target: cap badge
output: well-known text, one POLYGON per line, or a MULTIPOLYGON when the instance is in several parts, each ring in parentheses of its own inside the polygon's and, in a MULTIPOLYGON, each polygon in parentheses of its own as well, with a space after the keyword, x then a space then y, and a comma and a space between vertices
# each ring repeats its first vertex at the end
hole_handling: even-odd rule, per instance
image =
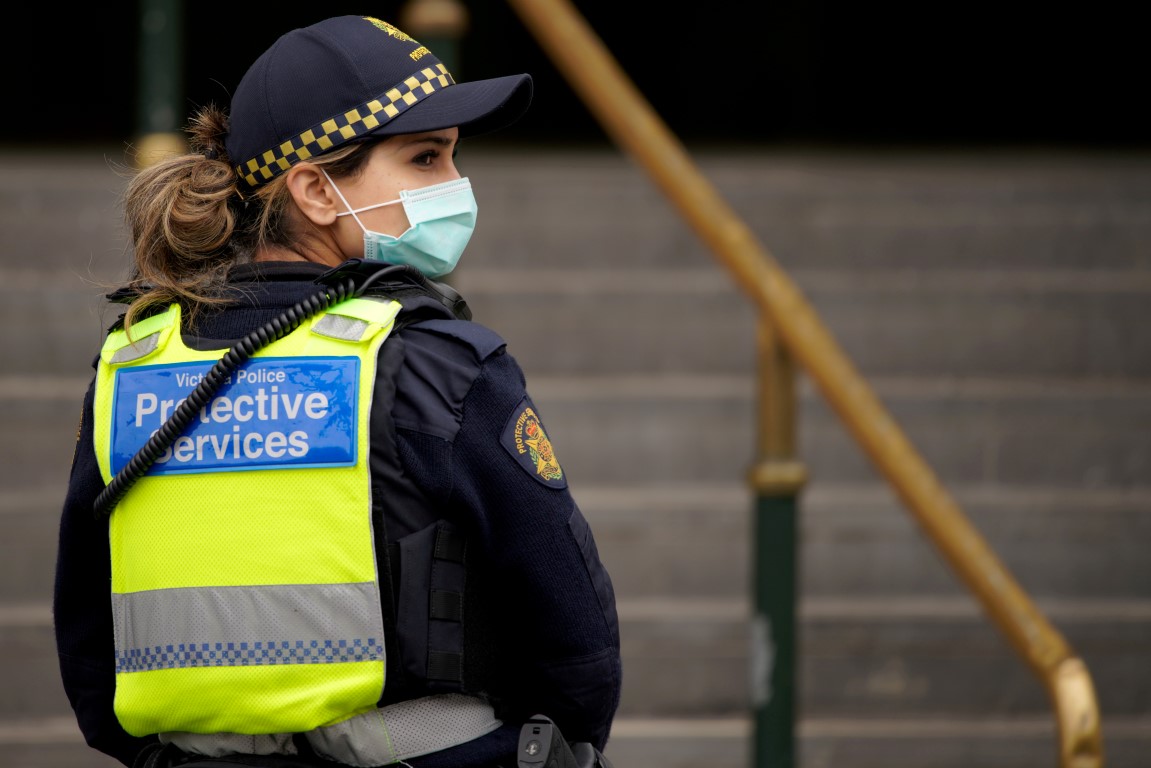
POLYGON ((374 17, 366 16, 364 19, 378 28, 390 35, 403 41, 415 43, 416 41, 408 35, 399 29, 385 21, 374 17))

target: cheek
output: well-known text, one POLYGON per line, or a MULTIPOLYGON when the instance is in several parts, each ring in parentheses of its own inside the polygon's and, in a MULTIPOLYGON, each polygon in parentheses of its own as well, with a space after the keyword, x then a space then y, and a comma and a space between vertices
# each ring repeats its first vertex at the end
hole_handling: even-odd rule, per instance
POLYGON ((363 231, 351 217, 341 217, 340 224, 335 230, 334 235, 337 246, 341 253, 343 259, 363 257, 364 246, 363 231))
POLYGON ((410 227, 408 220, 401 204, 397 204, 377 209, 360 214, 361 222, 370 230, 398 237, 410 227))

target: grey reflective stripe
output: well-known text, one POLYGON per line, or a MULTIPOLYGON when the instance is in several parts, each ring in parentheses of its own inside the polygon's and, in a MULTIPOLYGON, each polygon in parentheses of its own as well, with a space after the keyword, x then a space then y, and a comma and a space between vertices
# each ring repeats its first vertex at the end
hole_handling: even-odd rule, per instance
POLYGON ((348 584, 178 588, 112 595, 117 673, 208 666, 242 666, 384 660, 382 613, 379 592, 374 582, 348 584))
MULTIPOLYGON (((340 723, 315 729, 305 734, 312 748, 322 757, 359 768, 384 765, 453 747, 480 737, 497 729, 503 724, 495 715, 491 706, 481 699, 460 694, 442 694, 397 703, 362 714, 340 723)), ((159 733, 160 742, 173 744, 185 752, 214 757, 237 753, 248 754, 298 754, 289 734, 252 735, 229 733, 202 734, 179 732, 159 733)))
POLYGON ((350 317, 332 314, 326 314, 313 325, 312 331, 320 335, 347 341, 357 341, 361 338, 368 327, 368 322, 350 317))
MULTIPOLYGON (((348 315, 340 315, 340 304, 332 308, 322 317, 313 324, 312 331, 320 335, 347 341, 359 341, 367 330, 370 322, 348 315)), ((386 306, 394 303, 392 299, 375 296, 366 296, 359 299, 386 306)))
POLYGON ((309 731, 306 735, 311 746, 321 757, 362 768, 383 765, 438 751, 470 741, 493 731, 502 725, 491 706, 482 699, 460 694, 443 694, 401 702, 361 714, 348 720, 309 731))
POLYGON ((116 364, 128 362, 146 356, 156 349, 159 341, 160 330, 145 337, 138 339, 113 353, 110 362, 116 364))
POLYGON ((158 733, 159 742, 166 744, 172 744, 184 752, 211 757, 221 757, 233 754, 256 754, 260 755, 283 754, 293 755, 298 754, 291 734, 261 734, 255 735, 228 733, 204 734, 179 732, 158 733))

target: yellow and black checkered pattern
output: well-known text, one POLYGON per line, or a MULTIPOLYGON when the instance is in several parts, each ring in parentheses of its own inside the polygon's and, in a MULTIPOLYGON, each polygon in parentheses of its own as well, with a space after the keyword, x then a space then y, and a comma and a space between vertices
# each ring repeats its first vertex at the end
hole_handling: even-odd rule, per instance
POLYGON ((237 174, 251 189, 255 189, 288 169, 294 164, 330 150, 386 123, 431 94, 454 84, 454 80, 442 62, 432 67, 422 69, 376 98, 313 126, 296 137, 268 150, 236 167, 237 174))

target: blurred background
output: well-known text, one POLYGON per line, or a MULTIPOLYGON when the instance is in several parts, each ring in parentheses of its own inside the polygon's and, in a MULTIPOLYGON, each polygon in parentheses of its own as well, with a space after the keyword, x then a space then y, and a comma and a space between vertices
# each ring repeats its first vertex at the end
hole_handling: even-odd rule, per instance
MULTIPOLYGON (((402 22, 414 2, 334 3, 300 11, 269 3, 210 5, 147 0, 55 13, 29 5, 9 10, 0 127, 0 325, 8 351, 0 378, 0 765, 16 768, 113 767, 83 744, 58 681, 50 609, 55 537, 82 396, 104 331, 115 318, 101 299, 130 263, 118 199, 133 147, 158 126, 178 126, 202 103, 225 104, 248 63, 285 31, 340 13, 365 13, 393 21, 437 52, 463 80, 530 71, 536 84, 534 106, 516 127, 466 144, 458 163, 475 184, 482 214, 466 258, 452 278, 482 322, 503 334, 528 375, 529 386, 617 587, 625 661, 624 698, 608 752, 618 768, 865 768, 996 768, 1063 765, 1056 719, 1045 684, 858 442, 799 349, 765 364, 763 338, 773 338, 751 287, 727 270, 686 213, 596 119, 511 3, 466 1, 463 34, 441 47, 402 22), (763 481, 765 457, 795 471, 774 484, 763 481), (162 27, 163 51, 144 52, 162 27)), ((1106 766, 1145 766, 1151 749, 1151 300, 1151 125, 1141 104, 1148 67, 1133 9, 1104 5, 1073 9, 989 3, 951 7, 776 0, 679 8, 643 3, 575 2, 574 7, 684 149, 713 191, 806 300, 834 344, 1052 630, 1035 634, 1085 662, 1096 696, 1106 766)))
MULTIPOLYGON (((873 5, 823 0, 779 0, 687 6, 680 12, 647 3, 582 0, 573 4, 674 133, 691 144, 778 146, 782 143, 1016 145, 1053 144, 1099 148, 1147 147, 1148 120, 1140 100, 1147 63, 1132 11, 1113 4, 1058 10, 1027 3, 972 2, 960 8, 931 8, 904 0, 873 5)), ((188 109, 212 101, 224 104, 251 60, 285 31, 332 15, 363 13, 399 20, 409 0, 381 0, 369 3, 336 2, 293 10, 262 2, 204 5, 176 0, 143 0, 75 10, 50 20, 33 4, 10 10, 8 28, 13 35, 37 36, 33 53, 7 49, 2 141, 22 145, 119 144, 139 129, 138 85, 144 10, 170 7, 180 15, 174 100, 188 109)), ((490 140, 514 145, 567 143, 604 145, 606 137, 509 2, 460 2, 468 16, 455 64, 462 78, 474 79, 528 71, 538 83, 533 108, 521 123, 490 140)))

